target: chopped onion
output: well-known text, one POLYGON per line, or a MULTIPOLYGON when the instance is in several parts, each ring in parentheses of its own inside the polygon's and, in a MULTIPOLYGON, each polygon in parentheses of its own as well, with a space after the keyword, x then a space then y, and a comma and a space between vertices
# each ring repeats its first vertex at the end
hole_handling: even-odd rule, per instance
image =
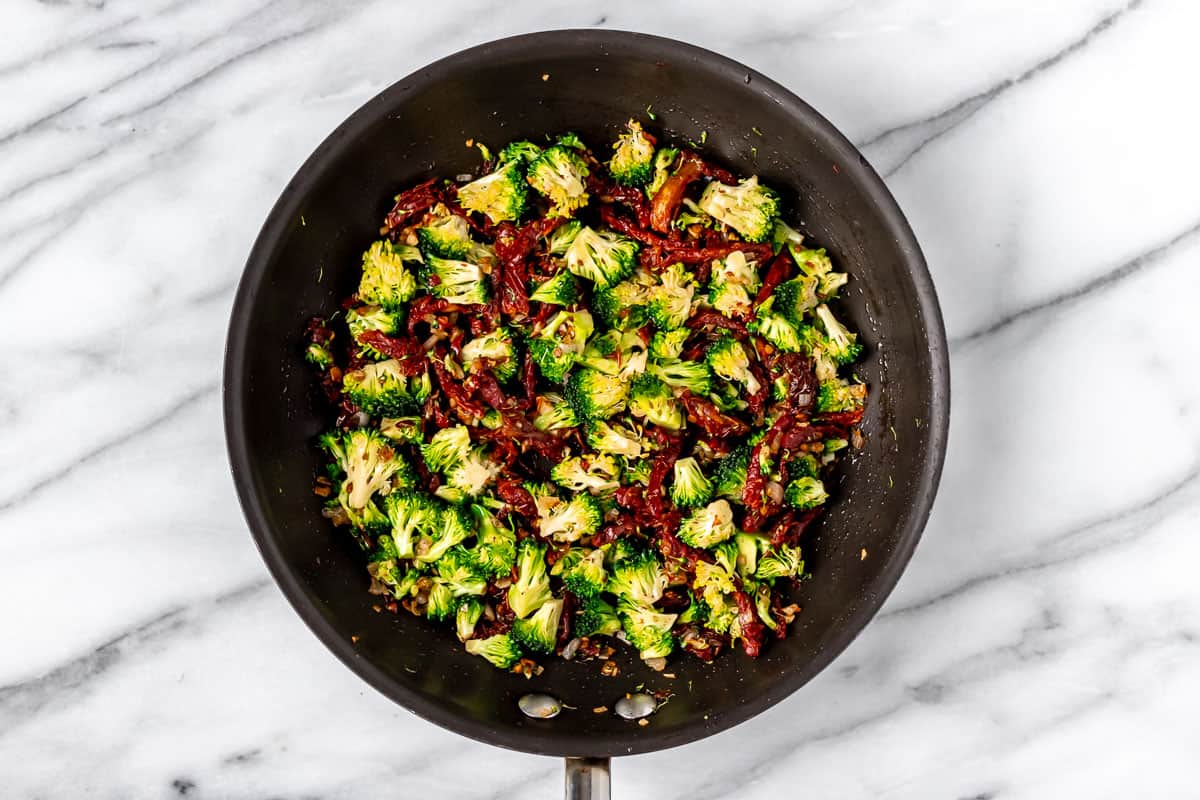
POLYGON ((572 660, 575 656, 581 644, 581 639, 577 636, 567 643, 564 647, 561 654, 563 659, 568 660, 572 660))

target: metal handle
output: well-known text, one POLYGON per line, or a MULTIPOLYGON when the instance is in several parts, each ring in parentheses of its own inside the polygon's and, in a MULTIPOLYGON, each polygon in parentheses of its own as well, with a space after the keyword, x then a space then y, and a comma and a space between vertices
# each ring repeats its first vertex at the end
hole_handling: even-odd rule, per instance
POLYGON ((565 761, 565 800, 611 800, 609 765, 610 758, 578 758, 568 757, 565 761))

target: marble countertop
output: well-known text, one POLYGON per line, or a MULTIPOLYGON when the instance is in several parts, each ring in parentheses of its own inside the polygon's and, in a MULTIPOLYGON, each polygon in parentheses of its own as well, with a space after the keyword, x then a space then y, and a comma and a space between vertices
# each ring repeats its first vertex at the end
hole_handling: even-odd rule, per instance
POLYGON ((929 259, 953 344, 953 427, 940 498, 916 557, 880 616, 828 670, 799 694, 737 729, 677 750, 616 761, 617 798, 974 798, 1193 797, 1200 735, 1200 538, 1200 340, 1184 328, 1200 290, 1200 106, 1194 100, 1200 6, 1175 0, 1073 0, 1052 4, 899 0, 748 5, 702 2, 656 5, 627 1, 406 4, 277 0, 10 0, 0 19, 0 314, 4 335, 0 395, 0 796, 16 798, 514 798, 559 796, 562 764, 479 745, 424 723, 368 688, 317 643, 268 578, 236 504, 224 451, 219 395, 223 339, 234 286, 257 228, 292 172, 336 123, 383 87, 426 62, 476 42, 533 29, 599 25, 673 35, 728 54, 789 85, 861 145, 904 207, 929 259))

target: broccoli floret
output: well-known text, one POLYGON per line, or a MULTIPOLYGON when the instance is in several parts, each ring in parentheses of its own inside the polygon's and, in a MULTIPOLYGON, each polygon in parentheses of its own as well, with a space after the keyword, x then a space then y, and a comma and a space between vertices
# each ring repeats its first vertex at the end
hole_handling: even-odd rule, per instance
POLYGON ((408 416, 404 417, 393 417, 380 419, 380 432, 389 439, 395 442, 419 445, 422 441, 422 418, 417 416, 408 416))
POLYGON ((526 208, 528 192, 523 173, 524 165, 519 159, 503 163, 493 172, 458 188, 458 200, 464 209, 484 214, 494 223, 519 220, 526 208))
POLYGON ((745 581, 745 591, 752 593, 758 617, 770 630, 778 630, 778 623, 771 612, 771 587, 766 584, 753 585, 753 581, 745 581))
POLYGON ((307 348, 305 352, 305 359, 316 367, 321 370, 328 370, 334 363, 334 358, 331 352, 325 347, 316 343, 312 343, 307 348))
POLYGON ((359 409, 372 416, 395 416, 418 411, 433 389, 427 370, 416 376, 407 376, 394 358, 386 361, 365 364, 362 368, 344 373, 342 390, 359 409))
POLYGON ((852 362, 860 356, 862 348, 858 343, 856 334, 852 333, 837 320, 827 305, 821 304, 816 309, 816 315, 826 333, 825 351, 841 366, 852 362))
POLYGON ((499 152, 498 163, 526 163, 538 157, 542 150, 538 145, 526 140, 519 140, 510 143, 499 152))
POLYGON ((572 428, 578 425, 578 421, 572 408, 563 398, 555 394, 548 394, 537 397, 537 415, 534 420, 534 426, 537 430, 545 432, 572 428))
POLYGON ((717 496, 732 499, 740 503, 747 476, 750 452, 750 447, 744 443, 739 445, 727 456, 718 462, 714 475, 714 489, 717 496))
POLYGON ((664 147, 657 150, 654 157, 652 178, 646 188, 646 195, 652 199, 670 175, 674 164, 679 154, 678 148, 664 147))
POLYGON ((558 625, 561 618, 564 601, 560 599, 551 599, 542 604, 532 616, 527 619, 518 618, 514 620, 512 635, 524 648, 532 652, 549 653, 554 652, 557 638, 558 625))
POLYGON ((847 283, 849 277, 847 273, 834 271, 830 259, 824 249, 803 249, 798 246, 789 246, 790 251, 802 274, 816 281, 816 292, 823 299, 828 299, 834 296, 841 287, 847 283))
POLYGON ((492 461, 478 448, 472 448, 465 457, 447 471, 447 485, 461 493, 464 499, 477 497, 482 494, 485 488, 493 482, 502 469, 501 465, 492 461))
POLYGON ((707 618, 708 614, 708 609, 706 604, 703 599, 697 596, 689 590, 689 594, 690 604, 684 611, 680 613, 676 623, 685 624, 693 623, 698 624, 703 624, 707 618))
POLYGON ((645 342, 636 331, 623 331, 614 329, 589 341, 579 362, 582 365, 596 370, 608 375, 618 376, 624 380, 629 380, 645 371, 648 355, 645 342))
POLYGON ((615 635, 621 628, 621 622, 615 609, 606 601, 599 597, 589 597, 584 599, 576 614, 573 634, 578 636, 615 635))
POLYGON ((866 398, 867 387, 863 384, 852 384, 837 380, 826 380, 819 384, 817 396, 817 411, 822 412, 853 411, 862 408, 866 398))
POLYGON ((424 276, 429 285, 430 293, 451 303, 462 305, 485 305, 490 299, 490 290, 488 280, 482 268, 478 265, 466 261, 439 258, 431 256, 426 258, 424 276))
POLYGON ((483 595, 487 586, 486 577, 479 571, 478 566, 468 551, 460 545, 452 548, 436 563, 437 575, 451 590, 455 597, 483 595))
POLYGON ((608 231, 599 232, 585 226, 578 233, 565 253, 566 267, 574 274, 593 282, 596 287, 601 289, 614 286, 632 273, 639 248, 638 242, 608 231))
POLYGON ((458 425, 437 431, 421 449, 426 465, 433 471, 445 473, 462 462, 470 451, 471 443, 469 431, 465 426, 458 425))
POLYGON ((530 296, 531 300, 565 307, 575 305, 579 300, 579 289, 576 279, 569 271, 563 270, 553 276, 535 288, 530 296))
POLYGON ((605 419, 625 409, 628 385, 618 377, 606 375, 596 370, 585 368, 572 373, 566 383, 565 396, 579 419, 586 420, 605 419))
MULTIPOLYGON (((819 465, 815 457, 810 454, 803 454, 791 460, 788 464, 788 472, 790 476, 797 477, 805 476, 812 477, 819 477, 819 465)), ((826 444, 826 451, 829 452, 828 441, 826 444)))
POLYGON ((758 307, 755 318, 750 324, 749 328, 783 352, 802 352, 803 346, 799 330, 785 316, 773 310, 774 297, 770 297, 758 307))
POLYGON ((436 621, 444 621, 450 619, 455 613, 456 602, 453 592, 450 587, 443 582, 435 579, 429 590, 425 610, 427 618, 436 621))
POLYGON ((394 559, 376 559, 367 564, 367 571, 370 577, 375 581, 391 590, 392 595, 398 599, 405 597, 411 590, 416 581, 414 569, 405 571, 403 567, 394 559))
POLYGON ((498 577, 509 575, 516 559, 516 537, 512 530, 500 524, 490 510, 483 505, 475 504, 470 507, 476 533, 476 546, 471 550, 472 557, 480 570, 485 574, 498 577))
POLYGON ((601 421, 589 422, 586 428, 586 439, 588 446, 598 452, 637 458, 642 454, 642 446, 639 434, 618 423, 611 424, 601 421))
POLYGON ((706 356, 706 361, 714 374, 726 380, 742 384, 750 395, 758 394, 762 386, 751 371, 748 357, 741 343, 731 337, 724 337, 709 347, 706 356))
POLYGON ((659 330, 654 333, 649 346, 649 354, 658 360, 671 360, 678 359, 683 349, 684 344, 691 331, 685 327, 672 330, 659 330))
POLYGON ((643 554, 646 548, 640 541, 629 537, 621 537, 599 548, 605 552, 606 563, 611 567, 627 559, 640 558, 643 554))
POLYGON ((362 335, 369 331, 378 331, 386 335, 394 335, 400 330, 403 320, 403 314, 389 311, 379 306, 361 306, 348 310, 346 314, 346 322, 352 337, 359 346, 362 351, 374 357, 382 359, 387 357, 360 340, 362 335))
POLYGON ((609 163, 609 171, 616 183, 627 186, 643 186, 653 178, 655 149, 653 141, 646 135, 639 121, 631 119, 627 122, 627 131, 620 136, 614 146, 614 153, 609 163))
POLYGON ((470 369, 477 369, 480 365, 476 363, 481 359, 486 359, 497 381, 505 382, 511 379, 518 370, 513 338, 507 328, 501 326, 488 333, 477 337, 468 342, 462 347, 460 355, 463 364, 470 369))
POLYGON ((391 310, 398 310, 414 297, 418 288, 415 276, 404 266, 405 262, 421 262, 421 254, 415 247, 394 244, 388 240, 381 240, 372 244, 362 257, 362 274, 358 291, 359 300, 367 304, 378 305, 391 310))
POLYGON ((431 538, 422 537, 417 543, 415 561, 422 563, 432 563, 443 557, 452 548, 466 540, 473 533, 470 523, 470 519, 462 509, 455 507, 444 507, 439 515, 439 523, 431 538))
POLYGON ((700 225, 708 228, 713 226, 713 219, 701 210, 695 202, 688 198, 684 198, 681 204, 680 210, 674 224, 677 229, 684 230, 693 225, 700 225))
POLYGON ((817 305, 816 280, 804 276, 800 276, 781 283, 772 293, 774 299, 773 309, 798 328, 804 324, 805 315, 817 305))
POLYGON ((784 495, 786 502, 795 509, 805 510, 814 508, 826 502, 828 495, 821 480, 813 477, 803 476, 791 481, 786 488, 784 495))
POLYGON ((804 566, 800 548, 786 545, 780 545, 767 551, 759 560, 754 575, 758 580, 772 580, 778 578, 799 577, 803 574, 804 566))
POLYGON ((630 459, 624 459, 624 476, 626 484, 631 484, 638 483, 644 486, 648 485, 650 476, 653 466, 653 461, 648 458, 634 460, 630 459))
POLYGON ((508 604, 518 618, 526 618, 552 598, 549 579, 544 558, 546 547, 537 543, 533 538, 527 538, 520 543, 517 556, 518 577, 509 588, 507 594, 508 604))
POLYGON ((682 410, 667 385, 653 375, 641 375, 631 383, 628 403, 630 414, 669 430, 678 430, 683 426, 684 418, 682 410))
POLYGON ((618 604, 618 608, 623 627, 630 643, 639 650, 640 657, 644 660, 666 657, 672 653, 676 644, 671 632, 678 615, 660 612, 650 606, 637 603, 622 598, 618 604))
POLYGON ((780 219, 776 221, 772 233, 772 240, 774 252, 777 253, 785 246, 793 247, 798 247, 803 243, 804 239, 803 235, 791 227, 780 219))
POLYGON ((363 511, 376 493, 387 493, 395 477, 406 465, 387 439, 372 429, 361 428, 345 432, 339 436, 331 432, 321 437, 321 443, 336 461, 337 465, 344 474, 343 491, 344 503, 348 511, 363 511))
POLYGON ((498 668, 509 669, 521 659, 521 652, 517 644, 509 634, 498 634, 484 639, 470 639, 465 644, 466 651, 472 655, 481 656, 498 668))
POLYGON ((757 261, 748 260, 743 251, 733 251, 728 256, 713 263, 709 287, 709 303, 726 316, 748 317, 752 311, 753 299, 760 286, 760 279, 757 261))
POLYGON ((441 512, 437 503, 426 496, 412 491, 398 491, 390 494, 385 498, 384 505, 387 517, 391 525, 393 544, 399 558, 412 558, 415 554, 415 544, 420 537, 432 537, 439 529, 441 522, 441 512))
POLYGON ((563 580, 567 589, 580 598, 588 598, 597 596, 605 589, 607 577, 604 565, 604 553, 600 550, 593 550, 589 552, 573 551, 571 553, 582 553, 579 557, 574 558, 572 563, 563 570, 563 580))
POLYGON ((561 311, 553 317, 537 335, 527 341, 529 355, 533 358, 541 373, 549 381, 562 383, 567 373, 584 350, 586 341, 594 329, 592 318, 586 309, 575 311, 561 311))
POLYGON ((704 474, 695 458, 689 457, 676 460, 673 470, 673 482, 670 489, 671 500, 678 507, 682 509, 689 509, 705 505, 710 501, 713 491, 713 485, 704 474))
POLYGON ((646 287, 632 280, 624 280, 611 287, 598 289, 593 292, 591 306, 603 323, 611 328, 626 330, 632 330, 642 327, 647 319, 646 304, 649 300, 649 293, 646 287))
POLYGON ((549 233, 546 238, 548 252, 553 255, 564 255, 584 224, 576 220, 568 220, 549 233))
POLYGON ((527 179, 532 187, 552 202, 550 216, 568 217, 588 203, 589 198, 586 188, 586 179, 589 174, 588 166, 580 154, 570 147, 558 144, 544 150, 528 164, 527 179))
POLYGON ((759 184, 757 176, 753 176, 734 186, 728 186, 713 180, 705 189, 698 204, 703 211, 737 232, 749 242, 762 242, 770 237, 779 216, 780 204, 778 195, 771 189, 759 184))
POLYGON ((712 392, 711 372, 707 364, 703 362, 683 361, 664 361, 648 366, 648 372, 652 374, 670 387, 685 388, 698 396, 706 396, 712 392))
POLYGON ((678 536, 682 541, 691 546, 701 548, 711 547, 732 537, 735 532, 731 507, 726 500, 720 499, 692 512, 680 525, 678 536))
POLYGON ((735 539, 730 539, 713 546, 712 550, 716 563, 720 565, 731 574, 736 572, 739 550, 735 539))
POLYGON ((491 260, 495 257, 490 249, 473 241, 470 237, 470 226, 465 218, 457 215, 446 213, 438 217, 416 231, 420 251, 426 259, 433 257, 469 261, 491 260))
POLYGON ((823 443, 823 454, 827 457, 849 446, 849 440, 842 438, 835 439, 826 439, 823 443))
POLYGON ((660 283, 650 291, 649 316, 660 330, 669 330, 683 327, 690 315, 695 289, 693 277, 680 263, 669 265, 660 275, 660 283))
POLYGON ((566 132, 558 136, 555 142, 558 145, 565 146, 577 150, 582 151, 586 150, 586 147, 578 135, 572 132, 566 132))
POLYGON ((545 539, 553 539, 560 542, 574 542, 585 536, 590 536, 598 531, 602 518, 600 507, 590 494, 584 493, 577 495, 567 502, 560 501, 552 506, 548 504, 544 515, 539 507, 538 534, 545 539))
POLYGON ((699 591, 707 608, 706 626, 719 633, 727 633, 736 621, 738 612, 736 604, 732 596, 735 590, 732 574, 719 564, 710 564, 706 562, 697 562, 695 570, 695 577, 693 583, 693 591, 699 591))
POLYGON ((601 494, 613 491, 619 487, 620 468, 615 458, 606 454, 593 454, 584 456, 568 457, 551 469, 551 478, 557 485, 576 492, 587 490, 595 494, 601 494))
POLYGON ((461 601, 455 614, 456 632, 459 639, 464 642, 472 638, 477 624, 483 613, 483 602, 477 598, 468 596, 461 601))
POLYGON ((669 580, 657 557, 651 550, 641 549, 614 563, 608 583, 607 590, 626 600, 645 606, 651 606, 661 598, 669 580))
POLYGON ((745 577, 752 577, 755 573, 757 567, 759 550, 767 544, 765 540, 752 534, 737 532, 732 542, 736 548, 736 556, 735 567, 737 572, 745 577))

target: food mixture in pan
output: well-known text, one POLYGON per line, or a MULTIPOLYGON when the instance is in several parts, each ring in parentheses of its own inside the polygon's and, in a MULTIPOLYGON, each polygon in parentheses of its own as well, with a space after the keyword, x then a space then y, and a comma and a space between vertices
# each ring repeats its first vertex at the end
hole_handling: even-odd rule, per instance
POLYGON ((734 646, 753 657, 786 632, 799 609, 785 598, 792 583, 806 578, 800 537, 830 500, 826 481, 839 456, 862 441, 858 428, 868 387, 848 374, 862 348, 838 316, 835 301, 848 276, 781 219, 781 199, 755 176, 740 179, 691 149, 662 146, 634 120, 614 145, 596 154, 574 135, 512 143, 493 156, 484 148, 479 176, 429 180, 399 193, 377 241, 364 253, 359 288, 332 318, 312 320, 307 355, 338 414, 333 428, 319 439, 330 460, 314 491, 327 499, 326 516, 360 543, 379 609, 409 612, 446 625, 470 652, 501 668, 533 673, 543 657, 606 658, 624 641, 656 670, 680 650, 708 661, 734 646))

